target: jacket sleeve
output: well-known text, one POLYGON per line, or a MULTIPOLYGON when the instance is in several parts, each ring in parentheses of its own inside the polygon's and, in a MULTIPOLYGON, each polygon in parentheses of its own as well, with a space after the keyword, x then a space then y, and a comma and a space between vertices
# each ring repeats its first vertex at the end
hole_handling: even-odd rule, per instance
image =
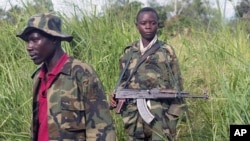
POLYGON ((133 55, 133 51, 131 49, 132 46, 128 46, 124 49, 124 53, 121 56, 119 60, 119 79, 121 76, 121 78, 120 82, 118 82, 119 84, 117 90, 119 90, 125 87, 125 84, 130 74, 130 73, 126 67, 127 63, 129 65, 132 55, 133 55), (125 69, 127 70, 124 70, 125 69))
MULTIPOLYGON (((167 67, 170 67, 172 74, 170 74, 170 79, 172 76, 172 84, 176 90, 181 91, 183 90, 183 83, 181 75, 181 72, 179 66, 178 60, 175 53, 173 48, 171 46, 167 46, 167 55, 168 59, 167 61, 169 62, 167 67)), ((168 125, 170 129, 173 128, 175 128, 180 115, 181 115, 187 110, 187 106, 185 103, 184 99, 174 99, 171 103, 169 108, 166 114, 166 115, 169 120, 169 125, 168 125)))
POLYGON ((103 140, 114 141, 116 140, 116 136, 113 124, 113 120, 109 110, 109 108, 104 91, 104 88, 96 73, 92 67, 89 66, 84 69, 83 76, 83 80, 81 85, 82 89, 83 96, 85 108, 85 112, 86 134, 86 140, 89 141, 103 140))

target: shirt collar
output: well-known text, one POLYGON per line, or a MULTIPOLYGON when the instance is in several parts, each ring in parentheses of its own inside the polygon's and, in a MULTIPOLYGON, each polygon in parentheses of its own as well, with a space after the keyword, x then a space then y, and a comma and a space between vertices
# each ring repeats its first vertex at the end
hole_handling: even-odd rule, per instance
POLYGON ((146 52, 145 51, 152 47, 152 44, 153 46, 156 42, 158 38, 157 35, 155 35, 151 42, 145 47, 143 45, 141 37, 139 41, 140 45, 140 51, 142 55, 146 52))
MULTIPOLYGON (((68 58, 68 55, 65 53, 64 53, 57 62, 57 64, 56 64, 48 75, 54 75, 54 76, 58 74, 62 69, 63 65, 64 65, 68 58)), ((45 76, 45 66, 46 68, 45 64, 42 64, 41 69, 39 74, 39 78, 44 78, 45 76)))

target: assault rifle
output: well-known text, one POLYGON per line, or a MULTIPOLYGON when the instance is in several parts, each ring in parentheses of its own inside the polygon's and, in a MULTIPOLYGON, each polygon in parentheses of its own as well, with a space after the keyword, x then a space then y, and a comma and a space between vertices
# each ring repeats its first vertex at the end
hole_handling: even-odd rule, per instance
POLYGON ((146 90, 128 89, 124 89, 120 90, 115 93, 115 98, 118 99, 118 103, 116 107, 116 113, 120 113, 123 106, 126 101, 126 99, 136 99, 137 106, 139 113, 144 121, 149 124, 154 118, 154 117, 151 113, 147 107, 146 100, 147 99, 162 99, 181 98, 199 98, 208 99, 208 96, 206 92, 204 92, 204 95, 199 95, 201 96, 195 95, 190 95, 188 92, 184 91, 179 91, 168 89, 162 89, 154 88, 150 90, 146 90))

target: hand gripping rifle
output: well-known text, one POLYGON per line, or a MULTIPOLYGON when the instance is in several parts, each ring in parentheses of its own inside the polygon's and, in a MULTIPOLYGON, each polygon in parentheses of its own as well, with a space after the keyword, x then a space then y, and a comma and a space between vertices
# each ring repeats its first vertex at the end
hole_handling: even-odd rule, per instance
POLYGON ((125 101, 124 99, 136 99, 137 106, 139 113, 144 121, 149 124, 154 118, 154 117, 151 113, 147 107, 146 100, 147 99, 162 99, 181 98, 197 98, 208 99, 208 96, 206 92, 204 92, 204 95, 199 95, 201 96, 195 95, 190 95, 188 92, 184 91, 177 91, 169 89, 162 89, 154 88, 150 90, 146 90, 128 89, 124 89, 120 90, 115 93, 115 98, 118 99, 118 104, 116 108, 116 113, 120 113, 121 110, 123 105, 124 105, 125 101))

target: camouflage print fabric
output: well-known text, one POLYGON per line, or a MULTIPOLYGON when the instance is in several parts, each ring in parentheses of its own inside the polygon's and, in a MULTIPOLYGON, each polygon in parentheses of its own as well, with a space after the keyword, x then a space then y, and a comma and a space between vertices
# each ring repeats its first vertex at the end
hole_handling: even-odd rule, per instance
MULTIPOLYGON (((159 99, 157 100, 150 100, 151 106, 150 111, 155 117, 152 123, 148 125, 143 121, 138 112, 136 103, 130 100, 125 107, 122 112, 122 116, 125 127, 126 132, 129 137, 128 141, 142 140, 150 140, 154 141, 167 140, 173 141, 175 137, 175 131, 178 118, 185 110, 186 106, 183 99, 159 99)), ((181 75, 177 59, 173 48, 170 46, 159 41, 156 41, 161 43, 161 47, 155 53, 151 55, 142 63, 134 74, 129 83, 128 88, 133 89, 142 89, 161 88, 183 90, 181 75), (169 68, 166 61, 170 64, 171 70, 169 68), (175 80, 172 79, 174 75, 175 80)), ((120 69, 123 70, 128 59, 132 53, 132 57, 130 63, 121 81, 121 86, 120 84, 119 89, 123 87, 126 81, 136 64, 138 59, 141 55, 139 49, 139 41, 136 41, 129 46, 125 49, 125 53, 121 56, 120 61, 120 69)))
POLYGON ((57 16, 56 16, 51 13, 41 13, 43 14, 38 14, 31 17, 30 17, 26 26, 23 31, 17 34, 16 36, 19 37, 24 40, 27 41, 27 36, 30 31, 34 29, 37 29, 46 33, 50 35, 55 37, 59 37, 62 41, 66 41, 70 42, 73 38, 73 36, 69 35, 66 34, 61 32, 61 23, 62 25, 61 19, 57 16))
MULTIPOLYGON (((116 137, 112 119, 106 99, 103 87, 96 73, 91 66, 78 60, 74 59, 70 57, 65 64, 56 79, 48 90, 47 93, 48 107, 47 116, 48 114, 49 140, 52 141, 115 141, 116 137)), ((34 82, 33 102, 32 135, 32 141, 37 141, 38 117, 38 90, 39 82, 38 75, 39 69, 32 75, 34 82)))

